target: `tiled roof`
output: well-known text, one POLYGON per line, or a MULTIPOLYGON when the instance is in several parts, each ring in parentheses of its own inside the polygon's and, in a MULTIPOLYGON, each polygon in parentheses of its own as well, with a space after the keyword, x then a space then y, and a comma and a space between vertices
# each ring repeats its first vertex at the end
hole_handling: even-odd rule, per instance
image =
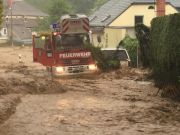
MULTIPOLYGON (((91 26, 107 26, 109 24, 116 18, 121 14, 132 4, 150 3, 154 3, 155 0, 110 0, 106 3, 102 6, 102 7, 89 17, 91 26)), ((178 9, 179 7, 180 9, 180 0, 165 0, 168 2, 178 9)))
POLYGON ((98 10, 92 15, 88 18, 90 19, 90 24, 93 25, 101 26, 105 26, 111 22, 119 15, 128 8, 129 5, 130 7, 131 1, 132 0, 110 0, 106 3, 98 10))
MULTIPOLYGON (((21 16, 31 16, 40 17, 38 16, 43 17, 47 16, 49 15, 32 6, 26 2, 24 1, 14 1, 12 9, 13 9, 12 12, 13 10, 12 14, 14 15, 21 16)), ((7 15, 10 15, 10 11, 9 12, 8 10, 7 15)))

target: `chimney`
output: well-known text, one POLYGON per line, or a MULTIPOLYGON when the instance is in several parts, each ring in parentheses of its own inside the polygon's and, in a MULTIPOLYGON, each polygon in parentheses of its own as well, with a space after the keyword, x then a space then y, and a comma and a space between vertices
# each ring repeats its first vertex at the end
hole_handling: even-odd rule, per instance
POLYGON ((162 16, 166 15, 165 14, 165 7, 166 3, 165 0, 156 0, 157 13, 157 17, 162 16))

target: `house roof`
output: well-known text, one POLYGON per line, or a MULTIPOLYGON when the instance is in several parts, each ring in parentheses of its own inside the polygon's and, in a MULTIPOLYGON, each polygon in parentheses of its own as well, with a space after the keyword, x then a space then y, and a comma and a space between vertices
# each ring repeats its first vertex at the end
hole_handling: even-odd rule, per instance
MULTIPOLYGON (((106 26, 108 25, 116 18, 121 14, 129 7, 133 4, 147 4, 154 3, 155 0, 109 0, 109 1, 102 6, 102 7, 89 17, 91 26, 106 26)), ((174 6, 175 8, 179 9, 180 7, 180 0, 165 0, 174 6)))
MULTIPOLYGON (((34 7, 26 2, 22 0, 23 1, 14 1, 12 8, 12 15, 23 16, 28 16, 43 17, 47 16, 49 15, 45 13, 34 7)), ((7 10, 6 15, 10 15, 10 10, 7 10)))

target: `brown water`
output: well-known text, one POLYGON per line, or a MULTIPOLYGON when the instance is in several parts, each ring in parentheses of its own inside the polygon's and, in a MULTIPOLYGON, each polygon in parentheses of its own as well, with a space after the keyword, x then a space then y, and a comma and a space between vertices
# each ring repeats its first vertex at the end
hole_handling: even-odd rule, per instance
MULTIPOLYGON (((0 135, 147 135, 145 134, 152 135, 152 134, 159 135, 180 135, 180 104, 176 102, 159 97, 155 95, 157 91, 152 82, 135 81, 136 75, 132 76, 113 77, 117 73, 109 73, 93 77, 91 79, 87 77, 83 78, 57 79, 54 80, 56 85, 48 81, 48 76, 44 73, 45 68, 37 64, 33 64, 31 59, 32 57, 31 48, 16 49, 14 52, 9 48, 0 48, 0 55, 5 58, 0 61, 0 70, 2 82, 7 83, 9 91, 8 93, 23 93, 24 95, 21 99, 21 103, 17 106, 16 111, 7 121, 0 126, 0 135), (18 53, 22 53, 25 63, 25 68, 19 65, 15 60, 18 53), (37 92, 37 87, 42 88, 42 92, 37 92), (28 94, 31 90, 33 94, 28 94), (9 55, 5 53, 9 51, 9 55)), ((3 84, 1 88, 5 88, 3 84)))

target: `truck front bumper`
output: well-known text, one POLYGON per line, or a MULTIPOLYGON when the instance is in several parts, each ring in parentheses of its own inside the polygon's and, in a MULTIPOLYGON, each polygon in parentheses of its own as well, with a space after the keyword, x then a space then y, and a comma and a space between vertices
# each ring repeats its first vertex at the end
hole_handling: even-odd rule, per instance
POLYGON ((57 67, 53 67, 53 73, 56 75, 73 75, 80 74, 95 73, 97 70, 97 66, 93 64, 89 65, 84 65, 70 66, 60 67, 62 66, 57 67))

